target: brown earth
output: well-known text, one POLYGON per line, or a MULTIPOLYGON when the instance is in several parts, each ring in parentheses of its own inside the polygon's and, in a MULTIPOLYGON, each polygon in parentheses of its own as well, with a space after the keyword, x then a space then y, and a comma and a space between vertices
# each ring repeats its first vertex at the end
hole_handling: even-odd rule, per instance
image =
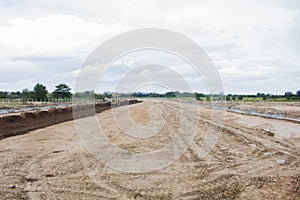
MULTIPOLYGON (((300 124, 271 119, 227 113, 224 126, 220 123, 211 119, 212 110, 205 108, 196 109, 195 105, 184 103, 180 105, 175 102, 155 100, 147 100, 142 103, 128 106, 131 119, 139 126, 144 127, 151 124, 155 126, 157 121, 164 120, 164 125, 156 135, 148 138, 138 138, 123 133, 120 127, 127 124, 116 124, 114 119, 128 121, 123 114, 124 106, 104 111, 96 116, 110 141, 120 148, 129 152, 141 153, 160 149, 168 143, 182 131, 198 129, 193 143, 181 157, 168 166, 161 169, 145 173, 131 173, 121 172, 107 167, 90 154, 83 144, 76 131, 74 120, 30 132, 25 135, 16 136, 0 140, 0 199, 300 199, 300 151, 299 147, 300 139, 297 134, 300 129, 300 124), (201 157, 199 151, 209 129, 212 130, 211 135, 222 133, 216 144, 206 157, 201 157), (181 128, 181 118, 192 122, 200 116, 199 120, 191 127, 181 128), (270 136, 265 132, 266 128, 274 130, 275 136, 270 136), (292 138, 291 133, 296 133, 292 138)), ((86 126, 86 131, 94 130, 92 123, 94 116, 80 119, 86 126)), ((108 152, 107 156, 114 158, 112 153, 108 152)), ((161 155, 161 159, 165 159, 166 155, 161 155)))
MULTIPOLYGON (((99 113, 112 107, 111 103, 101 103, 103 104, 89 105, 80 105, 72 107, 60 108, 54 108, 47 110, 29 111, 15 114, 8 114, 0 116, 0 139, 8 137, 27 133, 27 132, 52 125, 68 121, 73 120, 73 116, 72 112, 74 108, 76 111, 76 118, 80 118, 90 116, 95 113, 99 113)), ((130 100, 127 102, 123 102, 124 105, 138 103, 138 100, 130 100)))

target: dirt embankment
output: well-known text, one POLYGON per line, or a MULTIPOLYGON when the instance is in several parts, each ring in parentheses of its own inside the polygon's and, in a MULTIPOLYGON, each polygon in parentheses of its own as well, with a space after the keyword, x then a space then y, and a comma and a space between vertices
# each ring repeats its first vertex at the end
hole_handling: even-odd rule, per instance
MULTIPOLYGON (((80 118, 90 116, 96 114, 94 113, 99 113, 112 107, 111 103, 102 103, 104 104, 88 105, 81 105, 73 107, 61 108, 54 108, 47 110, 42 110, 30 112, 30 111, 17 114, 13 115, 8 115, 0 117, 0 139, 8 137, 17 135, 24 134, 30 131, 67 121, 73 120, 73 111, 77 110, 76 111, 76 118, 80 118), (94 107, 96 109, 90 109, 94 107)), ((122 103, 116 106, 138 103, 140 101, 134 100, 129 100, 128 102, 122 103)))

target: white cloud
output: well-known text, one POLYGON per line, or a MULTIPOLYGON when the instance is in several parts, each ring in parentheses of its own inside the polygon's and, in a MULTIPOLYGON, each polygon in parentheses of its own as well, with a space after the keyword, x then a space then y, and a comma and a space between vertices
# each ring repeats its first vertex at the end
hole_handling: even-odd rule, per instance
MULTIPOLYGON (((161 1, 149 0, 142 1, 136 0, 125 1, 119 0, 114 1, 80 0, 76 1, 66 0, 41 1, 33 0, 14 1, 0 2, 1 15, 0 20, 0 65, 1 75, 0 90, 22 89, 24 87, 31 87, 32 81, 43 80, 50 88, 59 81, 65 81, 73 85, 75 80, 75 73, 71 72, 77 70, 91 51, 105 40, 124 31, 147 27, 162 28, 170 29, 181 33, 191 38, 201 45, 212 59, 224 81, 225 91, 230 92, 254 92, 258 90, 266 92, 280 93, 285 90, 298 90, 300 73, 299 66, 300 40, 298 36, 300 32, 300 4, 296 1, 277 0, 273 1, 240 1, 236 0, 222 1, 192 0, 184 1, 174 0, 161 1), (277 82, 282 82, 278 88, 274 86, 277 82), (61 80, 55 77, 61 76, 61 80), (25 80, 30 80, 27 84, 25 80)), ((119 74, 139 64, 141 59, 145 64, 154 58, 162 64, 176 66, 176 71, 196 80, 197 77, 190 76, 193 72, 187 66, 173 58, 164 55, 164 59, 158 56, 154 57, 145 54, 129 56, 127 60, 117 61, 114 66, 119 70, 112 70, 108 77, 114 79, 118 78, 119 74)))
POLYGON ((56 57, 67 56, 77 56, 83 53, 85 55, 92 50, 90 49, 96 47, 98 43, 102 42, 107 39, 112 35, 125 30, 119 26, 115 25, 100 24, 95 19, 88 20, 84 20, 75 15, 51 14, 46 17, 31 19, 21 18, 13 19, 8 21, 9 25, 2 26, 0 29, 0 36, 1 53, 3 57, 34 56, 56 57))

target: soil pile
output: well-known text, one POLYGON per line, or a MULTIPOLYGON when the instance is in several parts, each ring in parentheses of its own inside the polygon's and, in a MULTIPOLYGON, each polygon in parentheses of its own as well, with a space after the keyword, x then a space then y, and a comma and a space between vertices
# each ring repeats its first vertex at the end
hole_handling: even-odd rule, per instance
POLYGON ((116 105, 112 105, 111 103, 105 103, 93 105, 92 104, 88 105, 80 105, 71 107, 63 108, 53 108, 48 110, 30 111, 11 115, 5 115, 0 118, 0 139, 8 137, 17 135, 24 134, 30 131, 46 127, 52 125, 57 124, 68 121, 73 120, 73 109, 77 110, 76 111, 76 119, 94 115, 95 113, 99 113, 111 108, 113 106, 118 106, 139 103, 139 101, 135 100, 128 100, 130 101, 125 101, 120 104, 116 105))

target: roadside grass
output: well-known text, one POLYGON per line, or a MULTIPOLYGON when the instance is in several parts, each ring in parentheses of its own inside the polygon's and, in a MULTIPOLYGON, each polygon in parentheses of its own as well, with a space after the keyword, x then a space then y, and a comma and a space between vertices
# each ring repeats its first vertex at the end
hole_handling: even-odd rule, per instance
POLYGON ((245 97, 241 100, 237 100, 240 101, 263 101, 263 98, 261 97, 245 97))

